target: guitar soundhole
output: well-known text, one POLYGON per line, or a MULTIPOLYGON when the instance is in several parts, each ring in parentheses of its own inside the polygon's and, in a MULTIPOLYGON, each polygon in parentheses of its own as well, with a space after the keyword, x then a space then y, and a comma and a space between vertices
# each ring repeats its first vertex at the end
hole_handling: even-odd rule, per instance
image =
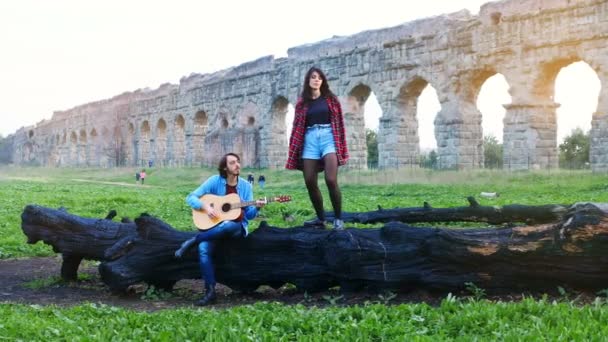
POLYGON ((227 212, 231 210, 231 205, 228 203, 226 203, 222 205, 222 210, 223 212, 227 212))

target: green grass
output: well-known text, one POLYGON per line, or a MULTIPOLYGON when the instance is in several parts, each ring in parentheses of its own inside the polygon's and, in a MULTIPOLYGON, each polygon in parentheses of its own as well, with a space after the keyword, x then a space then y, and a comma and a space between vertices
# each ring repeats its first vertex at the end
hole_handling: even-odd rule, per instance
POLYGON ((0 339, 38 341, 54 340, 87 341, 127 340, 176 341, 196 340, 231 341, 252 341, 335 340, 343 341, 398 340, 429 341, 444 340, 505 340, 509 341, 532 340, 566 341, 575 340, 604 340, 608 333, 608 326, 604 323, 608 317, 608 306, 600 302, 582 307, 568 303, 526 299, 517 303, 477 301, 464 301, 449 297, 436 308, 423 303, 391 306, 375 304, 347 307, 310 308, 300 305, 289 306, 264 302, 225 310, 205 309, 183 309, 152 312, 137 312, 103 305, 85 304, 70 308, 30 306, 13 304, 0 305, 0 339))
MULTIPOLYGON (((399 340, 429 341, 442 340, 604 340, 608 333, 605 322, 608 317, 608 306, 605 299, 596 299, 594 304, 580 305, 565 298, 558 302, 528 299, 516 303, 492 302, 483 299, 484 291, 471 284, 469 289, 474 295, 470 300, 459 300, 449 295, 437 308, 422 304, 383 305, 377 304, 347 307, 330 306, 323 308, 265 303, 221 309, 183 309, 152 312, 137 312, 103 305, 85 304, 70 308, 0 303, 0 340, 68 340, 72 341, 141 340, 168 341, 199 340, 253 340, 257 341, 326 340, 354 341, 399 340)), ((135 217, 144 211, 163 219, 177 229, 192 230, 190 210, 184 202, 185 196, 216 170, 210 169, 149 169, 145 186, 135 185, 134 169, 78 169, 0 168, 0 258, 54 255, 49 247, 41 244, 28 245, 20 228, 20 214, 26 204, 37 204, 49 207, 65 207, 73 214, 90 217, 103 217, 111 209, 117 209, 120 216, 135 217)), ((482 191, 499 192, 502 196, 492 200, 477 198, 482 205, 573 203, 583 201, 608 202, 608 176, 586 172, 539 172, 511 173, 494 171, 446 172, 407 169, 395 171, 341 171, 340 178, 345 212, 375 210, 379 204, 385 208, 420 206, 425 200, 437 207, 468 205, 465 197, 478 195, 482 191)), ((313 215, 301 174, 297 172, 263 170, 268 182, 265 190, 255 189, 256 196, 285 194, 293 196, 293 202, 268 205, 263 211, 264 219, 276 226, 298 225, 313 215), (297 219, 289 224, 281 219, 285 212, 297 219)), ((54 285, 57 278, 47 278, 27 284, 35 289, 54 285)), ((331 207, 321 176, 320 182, 327 210, 331 207)), ((153 301, 163 293, 150 292, 143 297, 153 301)), ((258 174, 260 170, 243 170, 258 174)))
MULTIPOLYGON (((0 196, 3 200, 0 209, 0 258, 55 255, 50 248, 42 244, 28 245, 22 232, 20 216, 26 204, 36 204, 53 208, 64 207, 74 214, 87 217, 104 217, 110 209, 117 209, 119 217, 134 218, 145 212, 158 217, 180 230, 192 230, 190 209, 184 202, 185 196, 209 176, 217 172, 213 169, 188 168, 176 169, 149 169, 145 187, 137 184, 134 179, 135 169, 62 169, 40 168, 6 168, 0 168, 0 196)), ((342 170, 339 177, 343 196, 343 210, 348 211, 365 211, 376 210, 379 205, 385 208, 421 206, 425 200, 435 207, 461 206, 467 205, 466 196, 477 195, 483 191, 501 193, 501 197, 492 200, 477 198, 482 205, 529 204, 569 204, 581 201, 608 202, 608 179, 605 175, 593 174, 588 171, 511 173, 499 171, 480 171, 464 172, 406 169, 386 171, 366 171, 342 170)), ((314 214, 300 172, 277 170, 254 170, 244 169, 242 174, 263 172, 267 178, 267 185, 263 191, 256 185, 254 190, 257 197, 285 194, 292 196, 293 200, 287 203, 270 205, 263 209, 262 218, 272 225, 283 227, 299 225, 314 214), (282 214, 290 214, 296 218, 294 222, 284 222, 282 214)), ((327 191, 320 173, 320 183, 327 211, 331 208, 327 191)), ((254 230, 259 224, 259 220, 251 225, 254 230)))

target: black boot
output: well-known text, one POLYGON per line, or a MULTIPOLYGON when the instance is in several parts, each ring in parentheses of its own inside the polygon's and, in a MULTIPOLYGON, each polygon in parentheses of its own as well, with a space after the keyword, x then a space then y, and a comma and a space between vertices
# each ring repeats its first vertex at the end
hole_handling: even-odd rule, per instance
POLYGON ((186 251, 196 242, 196 237, 193 237, 183 242, 181 246, 174 254, 176 258, 181 258, 186 251))
POLYGON ((217 298, 215 290, 215 286, 211 286, 207 288, 206 287, 206 291, 205 296, 196 302, 195 305, 200 306, 205 306, 211 304, 216 301, 217 298))

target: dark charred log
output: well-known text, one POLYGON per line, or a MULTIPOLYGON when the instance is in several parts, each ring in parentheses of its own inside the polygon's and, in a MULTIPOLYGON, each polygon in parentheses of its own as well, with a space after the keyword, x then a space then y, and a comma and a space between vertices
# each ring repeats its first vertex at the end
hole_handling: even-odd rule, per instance
MULTIPOLYGON (((424 202, 422 207, 384 209, 380 207, 376 211, 362 212, 343 212, 342 219, 346 222, 369 224, 396 222, 408 223, 459 222, 485 222, 495 225, 509 223, 539 224, 560 221, 566 213, 568 205, 550 205, 530 206, 514 204, 500 207, 490 206, 482 206, 472 197, 468 197, 469 206, 449 208, 433 208, 428 202, 424 202)), ((326 220, 334 220, 334 212, 326 212, 326 220)))
MULTIPOLYGON (((33 205, 27 205, 22 214, 22 230, 28 238, 27 243, 32 244, 41 241, 52 246, 54 251, 63 255, 63 263, 61 269, 61 277, 66 280, 76 280, 78 268, 82 259, 105 260, 104 253, 119 240, 127 236, 134 236, 136 227, 134 223, 119 223, 106 219, 85 218, 70 214, 64 208, 54 209, 33 205)), ((111 211, 107 217, 111 216, 111 211)))
MULTIPOLYGON (((290 282, 301 290, 314 291, 322 290, 338 285, 345 289, 361 289, 365 288, 402 290, 421 288, 453 291, 462 289, 468 281, 484 289, 499 291, 554 290, 558 285, 587 289, 602 289, 608 287, 608 257, 605 252, 608 245, 608 216, 603 205, 581 204, 560 209, 560 220, 555 222, 506 228, 460 229, 409 226, 403 223, 391 222, 380 228, 337 231, 302 227, 287 229, 267 226, 264 222, 245 239, 218 242, 214 259, 218 281, 236 290, 251 291, 262 285, 277 287, 290 282)), ((180 279, 201 278, 196 248, 190 249, 182 259, 174 259, 174 252, 182 242, 196 234, 177 231, 164 222, 151 216, 141 216, 135 220, 136 229, 132 226, 124 226, 125 234, 106 239, 95 255, 69 247, 67 241, 76 232, 91 239, 86 245, 88 251, 97 244, 97 234, 81 233, 88 230, 99 231, 99 225, 119 224, 109 221, 79 218, 63 218, 72 228, 66 229, 57 224, 58 219, 35 220, 24 219, 24 231, 32 241, 42 240, 53 245, 55 251, 103 260, 98 269, 104 282, 114 291, 124 291, 131 285, 144 282, 169 290, 180 279), (35 229, 41 229, 54 238, 33 240, 30 236, 42 236, 35 229), (44 224, 52 224, 55 228, 44 228, 44 224)), ((23 216, 44 214, 69 215, 55 210, 29 206, 23 216)))

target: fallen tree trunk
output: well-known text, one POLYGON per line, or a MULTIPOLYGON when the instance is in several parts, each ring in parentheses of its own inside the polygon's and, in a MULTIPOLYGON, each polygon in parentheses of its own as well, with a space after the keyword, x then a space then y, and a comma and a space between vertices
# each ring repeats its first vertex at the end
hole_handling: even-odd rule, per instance
MULTIPOLYGON (((384 209, 380 207, 375 211, 350 213, 345 211, 342 215, 342 219, 346 222, 369 224, 384 223, 394 221, 406 223, 433 222, 486 222, 492 224, 517 223, 536 224, 560 221, 569 207, 565 205, 549 205, 531 206, 514 204, 500 207, 494 206, 482 206, 472 197, 468 197, 469 206, 450 208, 434 208, 427 202, 421 207, 384 209)), ((334 212, 326 212, 326 218, 330 221, 334 219, 334 212)))
POLYGON ((40 241, 52 246, 54 252, 62 254, 62 260, 61 275, 64 280, 76 280, 78 267, 83 259, 98 260, 106 260, 105 254, 108 249, 116 244, 127 236, 134 236, 136 227, 133 222, 125 222, 119 223, 111 220, 116 215, 116 211, 111 211, 106 218, 98 219, 80 217, 70 214, 64 209, 54 209, 33 205, 27 205, 21 215, 22 221, 22 230, 28 238, 27 243, 34 244, 40 241))
MULTIPOLYGON (((459 290, 469 281, 484 289, 513 291, 556 288, 567 285, 580 288, 601 289, 608 287, 608 256, 604 255, 608 244, 608 216, 598 205, 587 204, 568 207, 560 222, 505 228, 466 229, 446 229, 426 227, 413 227, 393 221, 382 228, 332 231, 301 227, 289 229, 270 227, 264 223, 246 239, 222 241, 218 244, 214 258, 218 281, 236 290, 247 291, 255 290, 259 285, 269 285, 276 288, 290 282, 300 289, 310 291, 322 290, 338 285, 345 289, 355 290, 365 288, 403 290, 417 288, 459 290)), ((136 218, 136 233, 125 237, 108 250, 99 268, 103 280, 112 290, 121 291, 136 283, 145 282, 168 289, 181 279, 200 278, 196 248, 189 250, 181 260, 172 256, 180 243, 194 234, 177 231, 162 221, 150 216, 136 218)), ((81 226, 80 230, 95 229, 95 226, 81 226)))

